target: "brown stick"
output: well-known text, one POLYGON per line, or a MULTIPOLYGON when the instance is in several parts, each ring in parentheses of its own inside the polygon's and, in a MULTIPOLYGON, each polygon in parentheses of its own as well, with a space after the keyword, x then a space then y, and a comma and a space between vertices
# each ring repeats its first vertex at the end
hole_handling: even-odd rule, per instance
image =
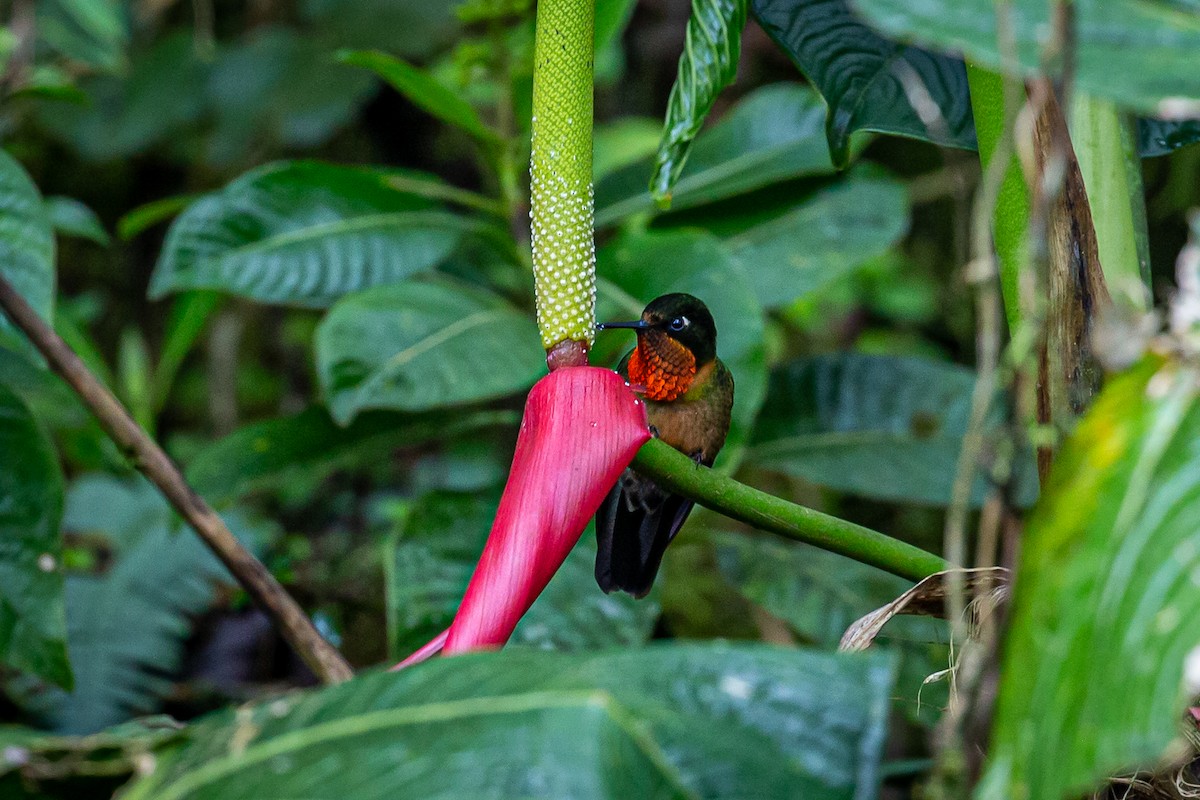
POLYGON ((55 370, 75 391, 138 470, 157 487, 268 616, 272 618, 290 645, 324 683, 339 683, 352 677, 353 671, 338 651, 319 634, 304 611, 258 560, 241 545, 214 511, 186 482, 178 468, 161 448, 140 428, 117 398, 104 387, 70 348, 15 290, 7 280, 0 276, 0 306, 15 325, 22 330, 55 370))

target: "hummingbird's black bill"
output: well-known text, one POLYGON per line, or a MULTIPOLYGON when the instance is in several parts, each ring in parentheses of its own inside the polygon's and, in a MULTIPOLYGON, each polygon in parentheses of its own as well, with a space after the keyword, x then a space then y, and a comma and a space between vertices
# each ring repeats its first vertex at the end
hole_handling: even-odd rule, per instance
POLYGON ((652 327, 652 325, 643 320, 638 320, 629 322, 613 322, 601 323, 596 325, 596 330, 619 329, 634 329, 638 330, 652 327))

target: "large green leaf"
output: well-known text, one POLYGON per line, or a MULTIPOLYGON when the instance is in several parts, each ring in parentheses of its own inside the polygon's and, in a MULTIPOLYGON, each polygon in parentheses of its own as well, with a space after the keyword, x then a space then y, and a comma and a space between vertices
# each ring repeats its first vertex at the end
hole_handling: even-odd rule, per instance
POLYGON ((477 111, 462 96, 440 82, 429 73, 398 58, 378 51, 348 51, 339 55, 339 60, 343 63, 372 71, 423 110, 483 141, 492 141, 496 139, 495 133, 484 124, 477 111))
POLYGON ((311 149, 320 145, 353 119, 355 114, 375 93, 376 83, 366 72, 336 63, 333 48, 321 37, 292 28, 267 25, 257 27, 241 42, 219 48, 208 83, 207 101, 217 121, 207 140, 204 154, 209 162, 225 171, 245 165, 248 152, 277 151, 279 147, 311 149))
POLYGON ((246 296, 260 301, 323 306, 348 293, 395 281, 437 265, 452 251, 465 232, 479 227, 471 219, 430 210, 427 201, 390 188, 388 171, 342 167, 317 162, 302 161, 274 163, 245 174, 216 194, 208 195, 190 206, 171 226, 149 289, 153 298, 184 289, 209 288, 246 296))
POLYGON ((844 166, 849 160, 850 135, 862 129, 917 138, 944 145, 972 149, 976 147, 974 125, 965 69, 961 59, 934 53, 884 39, 849 10, 846 0, 754 0, 754 14, 767 32, 823 94, 829 107, 825 126, 830 149, 838 166, 844 166))
POLYGON ((719 93, 734 81, 741 52, 741 37, 747 14, 747 0, 692 0, 692 13, 687 25, 684 49, 679 61, 676 80, 671 91, 650 189, 657 200, 670 202, 672 190, 686 162, 693 141, 699 132, 719 93))
POLYGON ((853 177, 822 190, 802 203, 740 232, 727 239, 727 245, 739 262, 760 302, 768 309, 784 306, 835 281, 863 263, 884 253, 906 232, 908 220, 906 191, 900 182, 882 175, 853 177))
POLYGON ((847 657, 757 646, 676 645, 598 654, 573 655, 508 651, 439 659, 396 673, 371 675, 321 692, 276 700, 211 717, 187 731, 184 744, 159 760, 156 771, 131 788, 127 800, 235 799, 267 796, 360 798, 390 796, 442 798, 537 798, 722 797, 863 798, 875 794, 892 672, 892 659, 873 653, 847 657))
MULTIPOLYGON (((626 234, 598 252, 597 263, 601 319, 636 319, 651 300, 670 292, 689 292, 705 302, 711 311, 718 329, 718 354, 732 371, 736 385, 732 430, 719 464, 736 464, 762 402, 766 381, 763 342, 763 312, 738 264, 717 239, 705 233, 689 230, 626 234)), ((611 342, 623 342, 621 332, 604 334, 611 342)), ((609 343, 599 343, 611 353, 615 348, 609 343)), ((632 339, 619 352, 631 349, 632 339)))
POLYGON ((0 663, 62 686, 70 686, 73 677, 67 660, 59 523, 63 507, 63 479, 53 447, 21 400, 0 382, 0 516, 0 663))
MULTIPOLYGON (((487 539, 496 510, 496 501, 473 493, 434 492, 420 499, 411 510, 389 546, 386 561, 388 607, 394 651, 402 656, 416 649, 450 624, 487 539)), ((574 651, 641 644, 650 638, 660 607, 654 599, 637 601, 626 595, 605 595, 594 579, 595 537, 590 527, 541 595, 518 625, 511 643, 535 648, 574 651)))
MULTIPOLYGON (((49 321, 52 315, 55 283, 53 231, 38 190, 21 165, 6 152, 0 149, 0 273, 42 317, 49 321)), ((17 341, 13 327, 5 315, 0 312, 0 343, 17 341)), ((30 347, 20 339, 24 348, 30 347)))
MULTIPOLYGON (((1175 99, 1200 100, 1200 83, 1196 76, 1196 53, 1200 51, 1200 14, 1159 0, 1076 0, 1071 6, 1073 29, 1071 37, 1071 77, 1079 88, 1150 115, 1158 114, 1164 101, 1175 99)), ((1016 0, 999 7, 991 0, 850 0, 871 24, 903 41, 917 41, 950 53, 961 54, 994 71, 1004 67, 1007 54, 1000 48, 996 15, 1003 9, 1009 16, 1009 27, 1021 71, 1028 74, 1039 71, 1047 60, 1048 39, 1052 36, 1054 5, 1040 0, 1016 0)))
MULTIPOLYGON (((864 496, 903 502, 943 505, 951 501, 954 477, 969 417, 974 376, 967 368, 918 358, 845 353, 802 358, 775 369, 751 447, 751 458, 757 466, 781 471, 820 485, 864 496)), ((1035 488, 1027 457, 1018 461, 1019 496, 1027 501, 1035 488)), ((981 503, 989 484, 981 466, 976 472, 971 499, 981 503)))
MULTIPOLYGON (((837 554, 798 542, 782 542, 776 538, 716 531, 714 540, 719 571, 742 595, 788 625, 802 640, 830 649, 837 648, 844 633, 857 619, 893 601, 912 586, 909 582, 837 554)), ((874 643, 899 654, 900 667, 892 702, 912 720, 933 725, 946 702, 946 684, 926 685, 925 678, 944 669, 949 660, 945 622, 928 618, 902 617, 892 620, 874 643)))
POLYGON ((178 31, 160 38, 152 47, 136 55, 126 75, 100 75, 82 80, 80 84, 90 98, 88 103, 47 102, 37 108, 40 124, 88 159, 106 161, 129 157, 155 145, 166 144, 186 126, 199 118, 205 107, 204 90, 209 68, 195 51, 193 37, 189 32, 178 31))
POLYGON ((36 4, 36 29, 40 39, 53 50, 70 59, 103 69, 114 70, 120 67, 125 57, 124 51, 129 35, 125 5, 115 0, 42 0, 36 4))
POLYGON ((346 428, 333 423, 325 409, 314 407, 297 414, 247 425, 201 450, 187 466, 188 480, 199 493, 214 502, 233 500, 250 491, 283 484, 299 475, 308 480, 318 479, 347 464, 359 464, 382 457, 396 447, 414 447, 429 441, 486 426, 514 424, 516 420, 511 412, 434 413, 421 415, 400 415, 389 412, 364 413, 346 428))
MULTIPOLYGON (((721 121, 696 139, 685 167, 672 193, 672 209, 682 209, 742 194, 787 178, 828 174, 834 171, 823 133, 825 110, 820 97, 810 89, 788 83, 761 88, 738 103, 721 121)), ((631 215, 654 211, 657 206, 646 187, 654 166, 650 159, 616 170, 596 185, 596 226, 605 228, 631 215)))
POLYGON ((1085 794, 1110 774, 1156 763, 1175 734, 1180 712, 1195 694, 1196 648, 1200 640, 1200 544, 1196 534, 1200 513, 1200 409, 1197 368, 1151 356, 1126 373, 1110 381, 1057 456, 1045 493, 1023 535, 991 743, 990 763, 983 798, 1058 798, 1085 794))
MULTIPOLYGON (((213 606, 216 584, 232 584, 227 572, 195 535, 185 529, 156 489, 143 480, 124 481, 104 476, 87 476, 76 481, 68 494, 62 527, 82 550, 94 550, 98 560, 93 571, 71 573, 66 583, 68 645, 74 667, 75 685, 71 693, 28 686, 8 687, 29 710, 55 729, 75 733, 92 732, 135 716, 153 712, 172 687, 172 677, 182 662, 184 643, 192 628, 191 619, 213 606)), ((251 546, 265 533, 261 525, 253 525, 242 514, 230 513, 225 518, 232 531, 251 546)))
POLYGON ((315 346, 319 378, 332 417, 344 425, 365 409, 419 411, 495 398, 527 388, 545 371, 544 356, 535 324, 529 317, 494 296, 458 284, 410 281, 355 294, 334 305, 317 330, 315 346))

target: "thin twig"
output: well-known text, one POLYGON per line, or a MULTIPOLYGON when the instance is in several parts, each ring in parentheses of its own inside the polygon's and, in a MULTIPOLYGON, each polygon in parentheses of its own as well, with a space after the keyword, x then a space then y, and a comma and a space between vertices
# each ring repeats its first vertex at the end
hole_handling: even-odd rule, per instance
POLYGON ((336 649, 321 636, 303 610, 261 563, 238 542, 218 515, 187 483, 176 465, 133 419, 128 411, 96 378, 72 350, 29 305, 5 278, 0 275, 0 305, 11 321, 25 333, 58 374, 62 376, 91 410, 107 433, 121 448, 136 468, 153 483, 229 570, 232 575, 279 628, 290 645, 320 679, 327 683, 337 683, 353 677, 352 669, 336 649))

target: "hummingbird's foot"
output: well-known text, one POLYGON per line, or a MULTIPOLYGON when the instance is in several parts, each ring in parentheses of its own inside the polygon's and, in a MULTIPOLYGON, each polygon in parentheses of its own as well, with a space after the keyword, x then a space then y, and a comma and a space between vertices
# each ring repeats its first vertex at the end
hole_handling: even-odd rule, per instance
POLYGON ((649 425, 648 427, 651 434, 653 438, 660 438, 660 434, 657 428, 653 425, 649 425))
POLYGON ((697 449, 689 456, 694 462, 696 467, 698 468, 702 465, 703 461, 703 453, 701 449, 697 449))

